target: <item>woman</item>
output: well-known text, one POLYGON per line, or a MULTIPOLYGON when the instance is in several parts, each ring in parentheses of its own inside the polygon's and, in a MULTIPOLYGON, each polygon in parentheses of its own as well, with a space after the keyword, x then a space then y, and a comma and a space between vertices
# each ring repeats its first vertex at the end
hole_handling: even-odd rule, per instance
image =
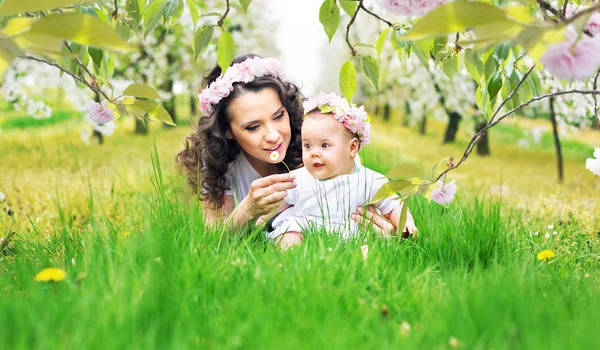
MULTIPOLYGON (((254 221, 278 207, 288 190, 295 187, 293 176, 288 174, 283 161, 291 170, 302 166, 302 149, 300 133, 303 114, 303 98, 297 86, 283 79, 283 72, 278 61, 273 58, 263 58, 253 55, 243 55, 236 58, 223 76, 220 67, 216 66, 204 80, 205 87, 199 97, 202 114, 195 132, 186 138, 185 149, 177 155, 177 160, 187 174, 189 184, 194 192, 200 190, 204 213, 209 223, 228 219, 235 228, 254 221), (271 156, 277 153, 278 159, 271 156)), ((393 233, 393 225, 381 216, 373 212, 362 213, 361 207, 353 217, 354 221, 370 223, 385 234, 393 233)))

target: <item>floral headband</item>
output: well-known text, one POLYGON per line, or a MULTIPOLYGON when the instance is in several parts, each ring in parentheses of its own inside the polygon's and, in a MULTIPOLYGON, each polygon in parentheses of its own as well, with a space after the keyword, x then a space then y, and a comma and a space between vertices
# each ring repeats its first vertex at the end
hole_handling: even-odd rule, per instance
POLYGON ((219 77, 206 88, 205 87, 198 96, 200 103, 200 109, 204 116, 208 116, 214 112, 214 105, 218 104, 220 100, 230 95, 233 90, 233 84, 239 82, 248 83, 254 81, 257 77, 272 76, 281 79, 283 78, 283 72, 280 62, 274 58, 268 58, 254 57, 249 58, 242 62, 234 64, 228 68, 225 74, 219 77))
POLYGON ((369 121, 370 119, 364 110, 364 106, 357 107, 355 104, 350 105, 347 100, 334 93, 326 94, 322 92, 320 94, 307 100, 303 104, 305 115, 311 111, 318 108, 324 114, 332 113, 334 118, 342 123, 346 129, 353 133, 358 135, 361 148, 370 143, 370 129, 371 125, 369 121))

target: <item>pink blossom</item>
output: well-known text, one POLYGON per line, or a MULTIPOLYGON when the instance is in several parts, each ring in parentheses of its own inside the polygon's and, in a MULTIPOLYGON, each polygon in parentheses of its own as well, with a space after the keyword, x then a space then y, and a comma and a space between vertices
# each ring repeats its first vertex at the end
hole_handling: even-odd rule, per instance
POLYGON ((586 169, 590 170, 593 174, 600 176, 600 148, 596 148, 593 154, 595 158, 588 158, 586 161, 586 169))
POLYGON ((449 203, 453 200, 455 196, 457 191, 457 187, 454 180, 446 184, 445 185, 442 181, 438 181, 438 185, 439 187, 431 191, 430 199, 439 204, 442 205, 449 203))
POLYGON ((546 69, 557 78, 567 80, 579 80, 583 81, 593 76, 600 64, 600 40, 596 38, 589 39, 583 36, 575 43, 577 35, 574 30, 570 29, 566 35, 566 41, 557 44, 551 45, 541 58, 540 62, 544 64, 546 69))
POLYGON ((108 100, 104 100, 101 105, 93 100, 88 106, 88 111, 89 117, 91 121, 97 124, 105 124, 111 122, 114 118, 114 114, 112 110, 107 107, 108 100))
POLYGON ((376 4, 380 7, 393 14, 411 17, 412 16, 422 16, 442 4, 449 0, 377 0, 376 4))
MULTIPOLYGON (((600 33, 600 13, 594 12, 590 17, 586 25, 585 29, 589 30, 594 36, 600 33)), ((570 3, 567 6, 565 16, 568 18, 577 12, 583 11, 588 8, 584 6, 575 5, 570 3)))

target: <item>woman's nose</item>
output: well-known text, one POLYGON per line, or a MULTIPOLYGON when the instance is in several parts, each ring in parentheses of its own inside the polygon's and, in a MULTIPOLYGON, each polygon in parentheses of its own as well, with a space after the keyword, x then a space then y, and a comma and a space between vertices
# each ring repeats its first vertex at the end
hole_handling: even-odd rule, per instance
POLYGON ((276 127, 272 125, 267 127, 265 138, 265 141, 270 142, 277 142, 279 139, 279 133, 276 127))

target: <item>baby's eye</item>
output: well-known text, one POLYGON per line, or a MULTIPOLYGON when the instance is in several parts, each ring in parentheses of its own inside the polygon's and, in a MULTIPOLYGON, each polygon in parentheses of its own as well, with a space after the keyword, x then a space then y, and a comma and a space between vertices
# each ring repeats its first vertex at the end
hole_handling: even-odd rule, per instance
POLYGON ((306 149, 310 149, 311 145, 310 147, 310 144, 304 144, 304 148, 306 149))
POLYGON ((322 146, 322 148, 328 148, 330 145, 327 143, 323 143, 322 146))

